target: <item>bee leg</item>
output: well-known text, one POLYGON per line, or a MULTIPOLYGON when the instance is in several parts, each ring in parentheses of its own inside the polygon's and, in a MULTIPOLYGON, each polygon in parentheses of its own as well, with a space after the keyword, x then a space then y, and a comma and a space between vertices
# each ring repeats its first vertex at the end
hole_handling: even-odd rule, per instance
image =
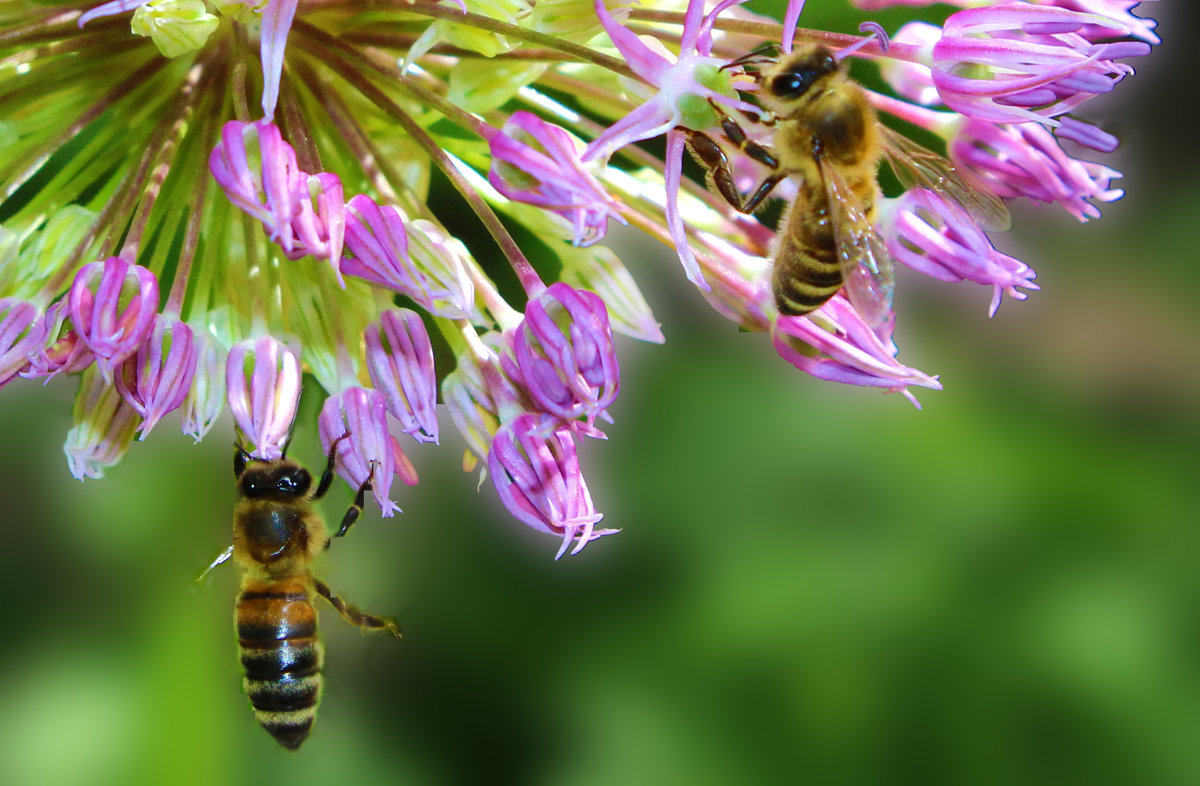
POLYGON ((348 622, 360 628, 376 630, 389 630, 397 639, 402 637, 398 624, 392 618, 368 614, 354 606, 348 604, 339 597, 333 594, 331 588, 320 579, 316 579, 314 583, 318 593, 329 602, 338 613, 348 622))
POLYGON ((346 431, 332 444, 327 455, 327 462, 316 490, 313 494, 312 499, 320 499, 328 492, 334 478, 334 472, 337 447, 340 442, 346 439, 350 436, 350 432, 346 431))
POLYGON ((716 142, 705 134, 693 131, 689 133, 688 146, 700 164, 707 169, 710 183, 714 190, 739 212, 746 212, 742 207, 743 200, 734 182, 732 169, 724 152, 716 142))
POLYGON ((365 503, 365 494, 372 489, 372 481, 377 462, 372 461, 369 476, 359 488, 352 504, 346 512, 335 537, 342 537, 356 521, 361 514, 365 503))
POLYGON ((251 458, 249 454, 240 443, 235 443, 235 450, 233 458, 233 467, 235 479, 240 478, 247 464, 251 458))
POLYGON ((749 139, 742 128, 728 115, 722 114, 721 119, 722 131, 728 140, 754 160, 772 169, 779 169, 779 161, 769 149, 749 139))

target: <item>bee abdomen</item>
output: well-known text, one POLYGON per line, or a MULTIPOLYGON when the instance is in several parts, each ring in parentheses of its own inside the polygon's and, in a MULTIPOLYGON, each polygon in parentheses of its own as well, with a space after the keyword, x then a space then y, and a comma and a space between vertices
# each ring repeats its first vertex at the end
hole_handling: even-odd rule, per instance
POLYGON ((259 723, 286 748, 295 749, 307 738, 313 723, 321 691, 322 646, 317 636, 316 614, 303 583, 289 581, 273 583, 248 580, 236 603, 236 625, 242 664, 245 671, 244 687, 259 723))
POLYGON ((784 316, 797 316, 807 314, 823 305, 843 286, 844 280, 843 272, 834 252, 820 248, 804 247, 789 237, 784 239, 775 261, 772 277, 772 287, 777 308, 784 316))

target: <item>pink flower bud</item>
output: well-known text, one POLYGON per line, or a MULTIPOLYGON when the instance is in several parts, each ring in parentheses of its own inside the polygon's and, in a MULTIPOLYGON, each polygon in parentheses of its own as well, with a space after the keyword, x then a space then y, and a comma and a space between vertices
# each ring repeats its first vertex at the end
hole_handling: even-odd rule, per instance
POLYGON ((122 364, 114 380, 117 390, 125 400, 144 419, 139 430, 139 440, 143 439, 161 418, 181 405, 191 386, 196 366, 196 348, 191 328, 178 319, 157 315, 151 331, 136 353, 122 364))
POLYGON ((432 314, 452 319, 469 318, 474 315, 474 289, 455 248, 450 247, 448 239, 430 223, 422 220, 407 222, 398 207, 379 205, 364 194, 352 198, 347 205, 344 253, 341 263, 341 272, 358 277, 408 296, 432 314))
POLYGON ((336 175, 325 172, 300 178, 304 187, 298 204, 299 212, 293 222, 293 230, 298 242, 288 258, 297 259, 307 255, 327 258, 341 284, 340 262, 344 240, 346 212, 342 183, 336 175))
POLYGON ((389 412, 399 421, 402 430, 420 442, 438 442, 437 397, 437 382, 432 345, 420 316, 415 312, 405 309, 394 309, 383 312, 379 322, 370 324, 364 332, 368 373, 375 388, 383 394, 389 412))
POLYGON ((226 382, 229 407, 237 427, 254 448, 249 454, 264 461, 280 458, 294 419, 301 391, 301 368, 298 356, 277 339, 268 336, 238 342, 230 351, 226 363, 226 382))
POLYGON ((66 300, 59 300, 52 304, 41 317, 34 328, 36 339, 33 343, 34 348, 28 355, 28 367, 20 372, 21 376, 28 378, 45 378, 45 383, 60 373, 70 373, 83 370, 92 364, 95 356, 80 339, 75 330, 68 326, 64 328, 67 316, 66 300))
POLYGON ((509 362, 505 371, 520 381, 539 408, 565 421, 586 417, 589 424, 615 400, 619 389, 619 372, 612 334, 604 302, 593 293, 559 282, 552 285, 527 305, 524 319, 511 336, 516 367, 509 362))
POLYGON ((1037 290, 1034 271, 1019 260, 1001 253, 994 248, 987 236, 961 207, 926 189, 915 188, 909 190, 889 206, 879 223, 879 229, 893 257, 913 269, 940 280, 954 282, 967 280, 995 287, 989 315, 994 315, 1003 292, 1020 301, 1028 296, 1016 287, 1037 290))
POLYGON ((277 242, 289 255, 296 249, 292 222, 301 213, 301 199, 307 192, 305 176, 298 168, 294 149, 284 141, 277 126, 265 119, 256 123, 229 122, 222 128, 221 139, 209 156, 210 171, 231 202, 264 225, 272 241, 277 242))
POLYGON ((104 477, 104 469, 116 465, 128 450, 140 419, 132 407, 125 402, 113 386, 104 380, 98 369, 92 369, 82 375, 74 407, 74 425, 68 432, 64 448, 71 474, 77 479, 104 477))
POLYGON ((399 509, 389 497, 393 474, 399 475, 407 485, 415 485, 417 478, 416 472, 387 427, 385 399, 380 392, 357 387, 352 387, 325 400, 318 421, 318 429, 323 449, 328 452, 336 442, 335 467, 338 475, 356 489, 370 479, 374 497, 384 517, 392 517, 399 509))
POLYGON ((228 353, 217 339, 203 332, 194 332, 196 348, 196 365, 192 383, 182 406, 182 432, 198 442, 206 435, 222 412, 226 396, 225 369, 228 353))
POLYGON ((1038 202, 1060 204, 1080 221, 1100 217, 1100 210, 1091 200, 1111 202, 1123 197, 1123 190, 1110 188, 1113 180, 1121 177, 1121 173, 1099 164, 1074 159, 1063 150, 1054 135, 1040 124, 1028 123, 1001 125, 968 119, 950 145, 952 159, 981 179, 989 190, 1003 198, 1025 197, 1038 202))
POLYGON ((488 181, 503 195, 516 201, 537 206, 561 215, 571 223, 574 233, 574 244, 581 246, 591 245, 604 237, 610 216, 624 224, 616 202, 584 167, 574 140, 565 130, 526 111, 516 111, 500 131, 492 133, 488 138, 492 160, 488 181))
POLYGON ((1025 4, 965 9, 949 16, 944 25, 942 38, 932 47, 933 81, 946 105, 966 115, 991 122, 1043 121, 1066 113, 1094 95, 1110 92, 1133 68, 1115 60, 1148 54, 1151 48, 1148 43, 1133 41, 1094 43, 1078 33, 1088 27, 1108 28, 1109 35, 1120 35, 1124 25, 1109 18, 1056 7, 1025 4))
POLYGON ((111 380, 113 370, 127 358, 134 354, 151 329, 158 306, 159 294, 157 279, 151 271, 138 265, 129 263, 119 257, 111 257, 103 261, 86 265, 78 272, 67 296, 68 315, 79 338, 96 357, 96 363, 105 380, 111 380))
POLYGON ((919 408, 919 404, 907 389, 910 384, 941 390, 938 379, 896 362, 896 345, 868 325, 843 296, 838 293, 817 311, 805 316, 780 317, 772 328, 772 341, 779 355, 799 369, 821 379, 847 384, 880 387, 890 392, 900 392, 919 408))
POLYGON ((536 530, 561 537, 563 542, 555 558, 561 557, 573 539, 577 542, 571 553, 576 554, 590 541, 619 530, 594 528, 603 515, 596 512, 580 469, 572 432, 566 428, 555 428, 535 415, 528 413, 519 416, 497 432, 492 442, 488 460, 493 482, 503 504, 515 517, 536 530))
POLYGON ((31 303, 16 298, 6 297, 0 299, 0 388, 15 377, 17 373, 28 365, 28 355, 36 350, 40 337, 38 329, 39 309, 31 303))

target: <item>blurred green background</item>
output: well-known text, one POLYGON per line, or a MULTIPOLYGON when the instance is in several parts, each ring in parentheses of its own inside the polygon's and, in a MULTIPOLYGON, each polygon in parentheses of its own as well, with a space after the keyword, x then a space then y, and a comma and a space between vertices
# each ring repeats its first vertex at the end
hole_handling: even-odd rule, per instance
MULTIPOLYGON (((1183 70, 1184 25, 1175 4, 1155 4, 1166 41, 1117 95, 1089 115, 1124 138, 1115 161, 1130 195, 1088 226, 1055 209, 1018 210, 1017 231, 997 244, 1035 267, 1044 290, 986 319, 988 291, 901 278, 901 360, 942 377, 944 392, 919 391, 920 413, 899 397, 819 383, 781 363, 762 336, 736 333, 685 286, 675 262, 643 244, 625 253, 666 330, 667 346, 621 345, 624 385, 607 442, 589 444, 583 460, 605 524, 625 530, 555 564, 556 542, 516 524, 460 470, 461 443, 443 414, 443 447, 411 448, 422 484, 394 490, 405 515, 385 521, 372 511, 327 557, 320 572, 353 603, 400 618, 404 641, 359 633, 325 609, 326 691, 315 733, 297 754, 287 753, 256 725, 242 694, 231 621, 237 571, 226 566, 202 586, 190 579, 228 541, 233 498, 228 422, 195 447, 167 421, 102 481, 74 482, 61 453, 75 381, 10 384, 0 395, 0 492, 5 503, 0 589, 5 613, 0 671, 0 784, 414 783, 418 784, 1037 783, 1193 784, 1200 781, 1200 574, 1196 571, 1200 408, 1197 157, 1191 128, 1180 120, 1174 74, 1183 70)), ((306 426, 292 454, 318 465, 316 435, 306 426)), ((322 506, 335 519, 351 495, 341 483, 322 506)), ((902 13, 878 15, 893 30, 902 13)))

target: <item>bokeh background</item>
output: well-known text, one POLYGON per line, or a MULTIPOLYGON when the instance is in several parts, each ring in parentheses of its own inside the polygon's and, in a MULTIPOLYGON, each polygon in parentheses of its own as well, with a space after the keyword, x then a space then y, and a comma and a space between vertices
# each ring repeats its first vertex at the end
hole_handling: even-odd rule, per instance
MULTIPOLYGON (((1036 268, 1043 291, 986 319, 987 291, 901 277, 901 359, 942 377, 944 392, 921 391, 922 412, 898 397, 823 384, 789 369, 761 336, 737 333, 686 287, 675 261, 636 239, 623 254, 664 324, 667 346, 621 345, 624 382, 607 443, 590 443, 583 459, 606 524, 624 531, 555 564, 556 543, 515 523, 460 470, 461 443, 443 416, 443 446, 411 449, 422 484, 396 493, 405 515, 384 521, 374 511, 332 549, 320 571, 351 602, 401 619, 404 641, 359 633, 325 609, 326 691, 315 733, 297 754, 286 753, 258 728, 243 698, 230 618, 237 571, 226 566, 201 585, 191 578, 228 541, 233 498, 228 422, 195 447, 166 422, 102 481, 74 482, 61 452, 75 381, 10 384, 0 397, 0 488, 4 525, 0 557, 0 784, 409 783, 413 784, 1046 783, 1189 784, 1200 782, 1200 588, 1198 526, 1200 207, 1194 133, 1180 106, 1191 102, 1184 3, 1153 4, 1165 42, 1093 117, 1124 139, 1115 161, 1130 195, 1088 226, 1055 209, 1017 210, 1018 231, 996 242, 1036 268)), ((314 400, 308 398, 292 454, 318 465, 314 400)), ((806 22, 853 30, 823 4, 812 3, 806 22)), ((352 493, 340 482, 322 507, 335 520, 352 493)), ((904 12, 877 14, 893 30, 904 12)))

